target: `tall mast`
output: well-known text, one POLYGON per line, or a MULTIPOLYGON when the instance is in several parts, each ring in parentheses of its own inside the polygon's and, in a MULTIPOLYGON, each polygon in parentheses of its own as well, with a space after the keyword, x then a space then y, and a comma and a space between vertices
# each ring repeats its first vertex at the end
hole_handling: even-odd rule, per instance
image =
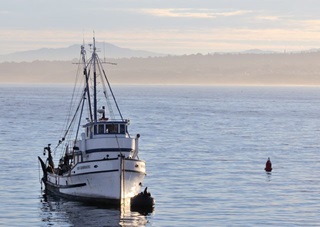
POLYGON ((90 118, 91 122, 93 120, 92 117, 93 117, 92 115, 92 111, 90 97, 89 80, 89 78, 87 70, 87 65, 85 56, 86 52, 84 48, 84 45, 81 46, 81 51, 82 59, 84 66, 84 70, 83 72, 85 76, 86 81, 86 85, 85 92, 87 94, 89 110, 90 112, 90 118))
POLYGON ((94 74, 94 122, 97 122, 97 96, 96 81, 97 81, 96 74, 96 52, 95 41, 95 37, 93 37, 93 52, 92 56, 93 60, 94 74))

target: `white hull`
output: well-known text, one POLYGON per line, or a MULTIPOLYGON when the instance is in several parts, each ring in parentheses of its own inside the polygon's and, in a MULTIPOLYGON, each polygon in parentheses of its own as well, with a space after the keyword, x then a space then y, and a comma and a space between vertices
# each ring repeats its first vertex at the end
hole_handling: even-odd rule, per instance
POLYGON ((116 202, 125 199, 129 199, 138 194, 140 190, 142 181, 145 176, 145 165, 144 161, 118 157, 120 158, 109 159, 79 163, 72 168, 70 172, 63 175, 60 175, 52 173, 48 173, 46 185, 48 190, 63 196, 83 200, 103 202, 108 202, 112 201, 116 202))

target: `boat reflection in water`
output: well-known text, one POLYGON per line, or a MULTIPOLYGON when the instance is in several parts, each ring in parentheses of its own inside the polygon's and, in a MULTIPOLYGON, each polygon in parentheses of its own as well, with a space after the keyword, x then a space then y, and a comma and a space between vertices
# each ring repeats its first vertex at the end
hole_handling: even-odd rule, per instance
POLYGON ((65 199, 48 194, 44 194, 41 198, 41 211, 40 216, 42 223, 46 226, 70 226, 68 225, 75 226, 145 226, 148 222, 147 217, 152 213, 141 213, 134 211, 130 211, 130 204, 127 206, 121 206, 120 210, 119 208, 108 207, 100 205, 86 204, 76 201, 65 200, 65 199))

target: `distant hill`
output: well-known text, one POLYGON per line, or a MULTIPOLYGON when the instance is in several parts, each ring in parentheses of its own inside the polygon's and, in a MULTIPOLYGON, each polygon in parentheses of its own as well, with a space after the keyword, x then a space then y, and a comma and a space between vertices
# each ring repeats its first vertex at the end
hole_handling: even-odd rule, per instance
MULTIPOLYGON (((80 56, 80 44, 76 44, 68 47, 62 48, 44 48, 33 50, 17 52, 9 54, 4 55, 0 55, 0 62, 24 62, 22 61, 29 62, 38 60, 42 60, 55 61, 57 60, 62 61, 69 61, 80 56)), ((102 59, 103 57, 110 58, 121 58, 142 57, 146 57, 165 56, 165 54, 156 53, 147 51, 139 50, 135 50, 127 48, 122 48, 112 44, 108 43, 96 43, 97 49, 101 51, 98 53, 102 59)), ((88 51, 90 49, 89 46, 86 46, 88 51)))
POLYGON ((278 53, 274 51, 269 51, 257 49, 249 49, 251 50, 246 50, 242 52, 239 53, 248 54, 274 54, 278 53))

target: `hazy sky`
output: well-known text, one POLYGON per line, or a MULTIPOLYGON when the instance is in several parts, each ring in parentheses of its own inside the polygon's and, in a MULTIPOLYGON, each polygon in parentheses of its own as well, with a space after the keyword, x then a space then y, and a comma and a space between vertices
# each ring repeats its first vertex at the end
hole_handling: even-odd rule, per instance
POLYGON ((97 41, 104 41, 123 47, 146 50, 163 53, 180 54, 238 51, 257 48, 265 50, 288 51, 303 50, 313 48, 320 48, 320 0, 314 0, 0 0, 0 54, 46 47, 64 47, 82 42, 83 38, 89 42, 94 29, 97 41))

